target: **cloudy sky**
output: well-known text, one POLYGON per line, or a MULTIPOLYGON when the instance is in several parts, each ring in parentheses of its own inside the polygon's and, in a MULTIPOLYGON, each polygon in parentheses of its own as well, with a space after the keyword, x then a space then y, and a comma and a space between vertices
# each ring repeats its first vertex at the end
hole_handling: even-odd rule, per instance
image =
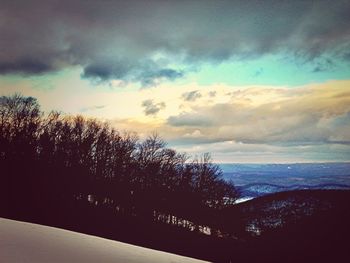
POLYGON ((173 148, 193 154, 211 152, 215 162, 297 162, 350 161, 350 1, 271 1, 220 1, 190 0, 186 1, 148 0, 117 1, 109 0, 53 1, 49 0, 11 1, 2 0, 0 4, 0 95, 7 95, 19 92, 24 95, 37 97, 44 111, 58 110, 70 114, 78 114, 110 121, 112 125, 121 130, 137 131, 142 137, 156 130, 173 148))

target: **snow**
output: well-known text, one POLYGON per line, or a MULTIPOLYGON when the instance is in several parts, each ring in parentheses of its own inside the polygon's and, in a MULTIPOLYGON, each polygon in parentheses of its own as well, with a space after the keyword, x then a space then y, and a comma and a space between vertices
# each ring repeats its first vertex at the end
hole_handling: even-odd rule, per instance
POLYGON ((0 262, 13 263, 28 263, 34 262, 38 263, 45 262, 55 263, 70 262, 83 262, 88 263, 92 262, 135 263, 151 262, 155 263, 178 262, 206 262, 199 260, 136 246, 124 243, 88 235, 51 227, 0 218, 0 262))
POLYGON ((246 197, 239 198, 235 201, 235 205, 236 204, 248 201, 254 199, 254 197, 250 197, 248 196, 246 197))

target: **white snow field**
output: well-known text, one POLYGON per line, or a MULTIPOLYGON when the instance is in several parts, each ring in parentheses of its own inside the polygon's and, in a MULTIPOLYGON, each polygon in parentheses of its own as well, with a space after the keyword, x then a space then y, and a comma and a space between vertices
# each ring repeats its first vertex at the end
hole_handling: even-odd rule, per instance
POLYGON ((67 262, 82 263, 140 263, 151 262, 149 263, 183 262, 187 263, 206 262, 200 260, 136 246, 124 243, 88 235, 51 227, 0 218, 0 263, 63 263, 67 262))

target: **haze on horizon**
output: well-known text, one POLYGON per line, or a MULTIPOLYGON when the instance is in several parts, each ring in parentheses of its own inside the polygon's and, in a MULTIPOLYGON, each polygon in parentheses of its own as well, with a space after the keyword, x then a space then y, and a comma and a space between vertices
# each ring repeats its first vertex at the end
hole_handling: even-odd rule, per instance
POLYGON ((236 1, 162 1, 158 0, 144 1, 53 1, 10 1, 5 0, 0 2, 0 95, 10 95, 16 92, 37 98, 44 111, 58 110, 70 114, 77 114, 107 120, 118 129, 136 131, 142 138, 155 130, 174 148, 194 155, 205 152, 211 152, 215 162, 281 163, 300 162, 335 162, 350 161, 350 17, 350 1, 344 1, 236 1))

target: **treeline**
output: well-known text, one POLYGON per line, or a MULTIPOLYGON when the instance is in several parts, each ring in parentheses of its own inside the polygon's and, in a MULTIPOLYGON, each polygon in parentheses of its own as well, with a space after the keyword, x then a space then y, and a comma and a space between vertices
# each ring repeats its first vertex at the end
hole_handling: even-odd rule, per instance
POLYGON ((35 98, 22 96, 17 94, 12 96, 4 96, 0 98, 0 201, 2 214, 35 213, 43 212, 50 207, 68 207, 73 203, 80 202, 99 207, 103 207, 124 215, 163 221, 169 223, 192 227, 191 222, 195 225, 216 225, 212 216, 219 210, 232 204, 238 196, 233 184, 225 181, 220 177, 222 173, 218 166, 212 163, 209 153, 190 161, 187 155, 166 147, 166 143, 154 133, 142 141, 134 133, 120 132, 105 122, 78 116, 66 116, 56 112, 44 114, 35 98))

